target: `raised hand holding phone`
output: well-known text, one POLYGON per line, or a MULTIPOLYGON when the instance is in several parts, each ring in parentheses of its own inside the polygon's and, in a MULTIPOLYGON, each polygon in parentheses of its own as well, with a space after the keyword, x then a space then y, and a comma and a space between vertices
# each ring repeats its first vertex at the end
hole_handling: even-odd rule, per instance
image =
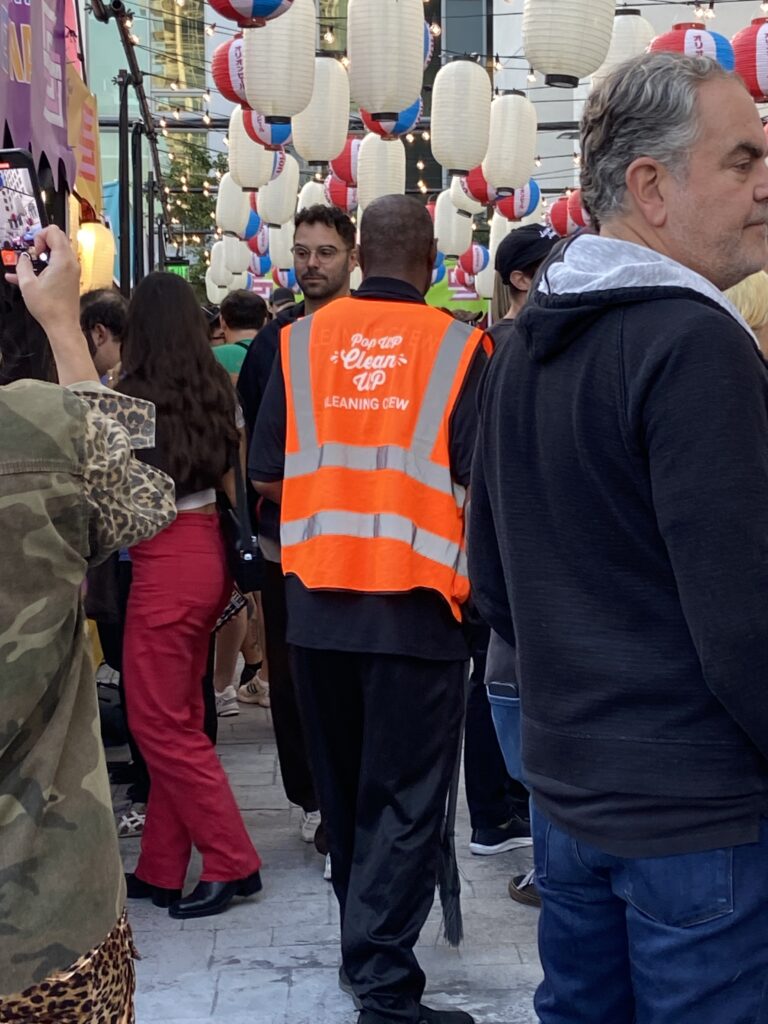
POLYGON ((49 226, 38 233, 34 239, 31 256, 25 253, 20 256, 15 274, 7 274, 7 280, 19 286, 27 309, 46 332, 58 370, 59 382, 63 385, 99 379, 91 358, 79 321, 79 300, 80 266, 67 235, 55 226, 49 226), (36 274, 33 267, 33 258, 48 253, 47 267, 43 272, 36 274))

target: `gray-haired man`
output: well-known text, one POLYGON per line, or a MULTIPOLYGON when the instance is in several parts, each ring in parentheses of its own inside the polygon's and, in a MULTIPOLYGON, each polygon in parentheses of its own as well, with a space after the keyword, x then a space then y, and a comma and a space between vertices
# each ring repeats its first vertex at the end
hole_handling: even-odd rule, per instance
POLYGON ((579 237, 552 256, 516 327, 489 367, 475 467, 469 553, 475 594, 484 619, 516 645, 522 697, 524 766, 534 797, 533 828, 537 884, 543 900, 539 947, 546 976, 535 1000, 541 1024, 733 1024, 768 1020, 768 615, 768 374, 752 333, 720 291, 763 266, 768 258, 768 174, 765 138, 756 108, 740 81, 709 60, 654 53, 622 66, 589 96, 582 124, 582 193, 600 234, 579 237))

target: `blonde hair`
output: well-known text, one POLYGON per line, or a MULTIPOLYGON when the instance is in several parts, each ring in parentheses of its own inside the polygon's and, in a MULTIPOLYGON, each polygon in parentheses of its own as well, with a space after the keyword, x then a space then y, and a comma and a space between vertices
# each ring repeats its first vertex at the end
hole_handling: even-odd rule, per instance
POLYGON ((768 274, 763 270, 751 275, 729 289, 724 293, 727 299, 735 306, 752 330, 757 331, 768 324, 768 274))

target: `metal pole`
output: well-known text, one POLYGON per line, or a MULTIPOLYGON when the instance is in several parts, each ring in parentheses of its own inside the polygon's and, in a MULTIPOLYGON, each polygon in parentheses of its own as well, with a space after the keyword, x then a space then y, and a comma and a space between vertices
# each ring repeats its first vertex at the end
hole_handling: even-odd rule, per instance
POLYGON ((117 81, 119 88, 119 165, 118 169, 119 191, 119 216, 120 238, 119 263, 120 269, 120 290, 124 296, 129 297, 131 288, 131 248, 130 225, 130 190, 128 89, 130 84, 130 77, 125 69, 121 69, 118 74, 117 81))
POLYGON ((141 122, 135 122, 132 131, 132 162, 133 184, 133 253, 134 285, 138 284, 144 276, 145 271, 144 250, 143 178, 142 153, 142 147, 143 127, 141 122))
POLYGON ((148 272, 155 271, 155 232, 156 228, 154 204, 154 176, 150 170, 147 177, 146 189, 147 193, 147 223, 148 227, 147 244, 147 254, 148 272))

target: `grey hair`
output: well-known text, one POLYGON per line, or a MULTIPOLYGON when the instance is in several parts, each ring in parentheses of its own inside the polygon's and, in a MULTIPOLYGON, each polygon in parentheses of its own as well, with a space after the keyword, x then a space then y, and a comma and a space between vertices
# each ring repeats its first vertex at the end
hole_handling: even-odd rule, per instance
POLYGON ((597 224, 623 209, 626 197, 626 171, 633 161, 644 156, 656 160, 678 177, 687 174, 688 155, 699 136, 700 127, 697 106, 698 88, 710 80, 735 78, 713 59, 701 57, 688 57, 671 51, 645 54, 619 65, 592 92, 586 101, 581 123, 581 178, 582 200, 597 224))

